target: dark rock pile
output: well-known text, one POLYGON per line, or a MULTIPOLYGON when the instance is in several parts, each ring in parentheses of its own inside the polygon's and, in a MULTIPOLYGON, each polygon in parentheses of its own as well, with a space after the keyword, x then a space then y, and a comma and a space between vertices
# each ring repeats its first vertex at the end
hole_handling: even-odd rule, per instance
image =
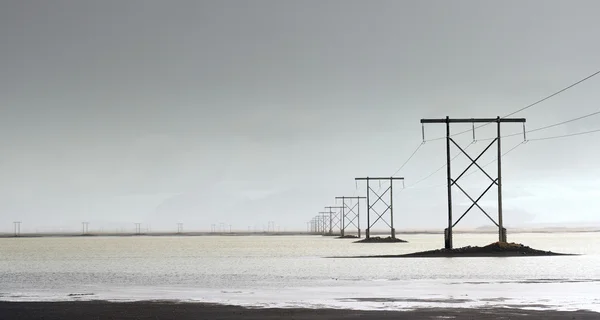
POLYGON ((545 256, 566 255, 564 254, 534 249, 522 244, 502 242, 496 242, 483 247, 470 246, 452 249, 442 249, 405 254, 396 257, 483 257, 506 256, 545 256))
POLYGON ((343 235, 345 236, 340 236, 336 238, 338 239, 358 239, 359 237, 355 235, 343 235))
POLYGON ((384 238, 378 237, 369 237, 371 238, 367 238, 357 241, 353 242, 356 243, 406 243, 407 241, 401 239, 389 237, 384 238))

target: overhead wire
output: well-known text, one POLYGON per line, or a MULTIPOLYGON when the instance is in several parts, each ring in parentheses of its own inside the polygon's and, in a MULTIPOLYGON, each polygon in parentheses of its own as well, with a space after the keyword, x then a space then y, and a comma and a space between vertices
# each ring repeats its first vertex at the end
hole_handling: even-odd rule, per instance
POLYGON ((599 74, 600 74, 600 69, 592 74, 566 87, 548 96, 533 103, 515 111, 503 117, 507 117, 515 114, 530 108, 551 98, 578 85, 590 79, 599 74))
MULTIPOLYGON (((429 186, 418 188, 414 188, 414 186, 418 183, 423 182, 419 181, 408 188, 413 189, 427 189, 440 187, 444 186, 448 186, 447 185, 446 183, 429 186)), ((512 152, 525 143, 526 142, 521 142, 513 147, 507 151, 503 153, 502 152, 501 158, 512 152)), ((480 167, 484 168, 492 164, 498 160, 494 158, 494 160, 483 165, 480 167)), ((474 171, 464 175, 463 178, 465 178, 479 171, 474 171)), ((447 166, 445 165, 444 165, 435 172, 435 173, 445 167, 447 166)), ((426 180, 427 179, 422 179, 423 181, 426 180)), ((429 175, 432 176, 433 174, 429 175)))
MULTIPOLYGON (((528 105, 508 114, 500 118, 505 118, 513 115, 535 106, 545 101, 566 91, 600 74, 600 70, 595 72, 582 79, 547 96, 528 105)), ((449 136, 454 136, 463 134, 472 131, 473 129, 469 129, 451 135, 449 136)), ((440 137, 438 138, 430 139, 424 141, 434 141, 444 139, 447 137, 440 137)), ((477 129, 484 127, 491 123, 486 123, 481 125, 474 128, 477 129)))
POLYGON ((416 154, 419 150, 424 144, 425 143, 420 143, 417 147, 408 158, 400 167, 399 169, 394 172, 391 176, 393 177, 401 171, 416 154))
POLYGON ((592 130, 581 132, 569 134, 554 136, 538 138, 530 139, 527 141, 538 141, 556 139, 582 135, 589 134, 597 132, 600 132, 600 129, 594 129, 596 130, 592 130))
POLYGON ((600 110, 592 113, 588 114, 575 118, 564 121, 550 125, 549 125, 526 131, 526 133, 534 132, 538 131, 543 130, 561 125, 580 120, 596 115, 600 114, 600 110))
MULTIPOLYGON (((523 141, 513 147, 507 151, 501 154, 501 158, 515 150, 522 145, 525 144, 525 141, 523 141)), ((481 168, 484 168, 498 161, 498 159, 497 158, 481 166, 481 168)), ((477 170, 476 170, 464 175, 463 178, 464 178, 478 172, 477 170)))
MULTIPOLYGON (((430 178, 441 170, 445 168, 447 165, 448 164, 443 164, 443 165, 428 175, 420 179, 416 182, 406 187, 406 188, 411 189, 418 184, 430 178)), ((459 153, 450 159, 450 162, 454 161, 457 157, 461 155, 463 153, 459 153)), ((474 141, 473 141, 467 145, 464 149, 466 151, 470 146, 474 144, 474 141)))
MULTIPOLYGON (((535 106, 576 86, 600 74, 600 69, 584 78, 545 97, 517 110, 506 115, 500 118, 506 118, 535 106)), ((554 136, 548 137, 529 139, 518 144, 501 155, 500 158, 513 151, 527 141, 538 141, 563 138, 600 132, 600 129, 596 129, 577 133, 554 136)), ((589 114, 568 120, 546 126, 522 132, 501 136, 502 138, 514 136, 543 130, 579 120, 599 114, 600 114, 600 110, 589 114)), ((413 158, 425 143, 445 139, 448 137, 442 137, 425 140, 427 139, 424 139, 411 154, 408 158, 392 176, 392 177, 399 173, 413 158)), ((428 179, 447 166, 447 164, 444 164, 433 172, 406 188, 413 188, 418 184, 428 179)), ((479 126, 449 135, 452 137, 467 133, 486 126, 491 123, 486 123, 479 126)), ((494 159, 492 162, 485 164, 482 168, 491 164, 499 159, 494 159)), ((461 154, 459 153, 453 157, 450 161, 452 161, 461 154)), ((493 138, 487 138, 485 139, 478 139, 481 141, 495 139, 493 138)), ((465 150, 475 142, 473 140, 465 149, 465 150)), ((465 175, 468 176, 478 171, 475 171, 465 175)), ((355 189, 355 194, 359 190, 355 189)))
MULTIPOLYGON (((600 129, 591 130, 577 133, 554 136, 548 137, 529 139, 526 138, 526 134, 532 132, 536 132, 587 118, 595 115, 600 114, 600 110, 592 113, 557 123, 537 128, 503 136, 500 137, 502 138, 515 136, 523 134, 525 136, 525 140, 507 151, 499 157, 502 157, 516 149, 523 144, 529 141, 538 141, 563 138, 600 132, 600 129)), ((535 106, 574 87, 600 74, 600 69, 584 78, 547 96, 528 105, 504 116, 502 118, 508 117, 535 106)), ((407 188, 413 188, 418 184, 428 179, 447 166, 446 164, 445 164, 407 188)), ((482 125, 450 135, 451 137, 474 131, 490 124, 489 122, 482 125)), ((440 137, 432 139, 423 140, 423 143, 445 139, 448 137, 440 137)), ((492 162, 485 164, 482 168, 490 165, 499 160, 495 158, 492 162)), ((484 139, 478 139, 478 141, 492 140, 496 138, 486 138, 484 139)), ((477 172, 477 170, 466 175, 465 177, 477 172)), ((452 161, 457 157, 456 156, 450 160, 452 161)))
MULTIPOLYGON (((501 138, 505 138, 515 136, 526 134, 543 130, 547 129, 566 124, 572 122, 580 120, 593 116, 600 114, 600 111, 596 111, 588 114, 567 120, 537 128, 529 130, 525 130, 524 132, 518 132, 506 135, 501 136, 501 138)), ((497 137, 494 137, 490 138, 478 139, 478 141, 487 141, 495 139, 497 137)), ((527 139, 530 141, 540 140, 547 139, 545 138, 541 138, 537 139, 527 139)), ((596 131, 591 131, 594 132, 596 131)))
MULTIPOLYGON (((583 135, 595 133, 600 132, 600 129, 590 130, 576 133, 553 136, 529 139, 521 142, 505 152, 500 156, 503 157, 515 150, 519 147, 528 142, 533 141, 539 141, 557 139, 583 135)), ((582 119, 593 115, 600 114, 600 111, 583 116, 558 123, 542 127, 528 131, 527 132, 532 132, 541 130, 549 128, 570 122, 582 119)), ((415 189, 416 185, 428 179, 447 166, 444 164, 433 172, 411 185, 406 188, 409 189, 415 189)), ((495 159, 481 166, 483 168, 487 167, 497 161, 499 159, 495 159)), ((428 188, 432 188, 441 186, 445 186, 447 184, 434 185, 436 186, 423 187, 423 189, 428 188)), ((463 178, 472 175, 478 171, 474 171, 464 175, 463 178)), ((502 137, 508 137, 523 134, 519 133, 505 136, 502 137)), ((495 138, 491 138, 489 139, 480 139, 477 141, 490 140, 495 138)), ((456 154, 451 160, 451 161, 455 159, 460 154, 456 154)))

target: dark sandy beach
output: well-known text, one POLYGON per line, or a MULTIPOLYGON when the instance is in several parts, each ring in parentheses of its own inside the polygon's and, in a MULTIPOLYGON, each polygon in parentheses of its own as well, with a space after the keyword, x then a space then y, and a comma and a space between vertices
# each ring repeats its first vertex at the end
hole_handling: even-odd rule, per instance
POLYGON ((57 319, 70 320, 91 319, 95 320, 114 319, 214 319, 324 319, 407 319, 415 320, 430 319, 544 319, 554 320, 563 319, 600 319, 600 313, 585 311, 564 312, 558 311, 532 311, 508 308, 484 309, 441 309, 435 308, 410 311, 364 311, 321 309, 253 309, 233 306, 197 303, 181 303, 154 301, 118 303, 99 301, 82 302, 0 302, 0 319, 7 319, 21 320, 38 319, 51 320, 57 319))

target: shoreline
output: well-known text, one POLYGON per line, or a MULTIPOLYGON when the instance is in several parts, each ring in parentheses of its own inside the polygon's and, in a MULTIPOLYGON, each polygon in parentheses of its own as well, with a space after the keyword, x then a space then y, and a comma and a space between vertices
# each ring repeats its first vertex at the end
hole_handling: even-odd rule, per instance
MULTIPOLYGON (((316 236, 331 237, 339 235, 330 236, 321 234, 302 232, 233 232, 229 233, 225 232, 218 232, 194 231, 178 233, 176 232, 145 232, 138 234, 131 232, 108 232, 104 233, 98 232, 91 232, 84 234, 77 232, 58 232, 22 233, 17 236, 11 233, 0 233, 0 239, 37 238, 56 238, 63 237, 68 238, 72 237, 76 238, 97 237, 170 237, 174 236, 183 237, 192 237, 205 236, 209 237, 222 236, 226 237, 247 236, 316 236)), ((582 229, 564 230, 540 230, 515 230, 509 234, 554 234, 577 233, 600 233, 600 229, 580 230, 582 229)), ((443 232, 433 231, 404 231, 397 234, 412 235, 443 235, 443 232)), ((454 234, 493 234, 498 233, 495 231, 455 231, 454 234)), ((349 237, 347 239, 363 239, 365 238, 349 237)), ((372 237, 381 236, 374 233, 372 237)))
MULTIPOLYGON (((600 313, 585 310, 573 311, 539 310, 530 310, 510 307, 500 308, 479 309, 471 308, 425 308, 403 311, 368 311, 341 309, 269 308, 251 308, 238 306, 193 302, 153 301, 125 302, 93 301, 45 302, 6 302, 0 301, 0 318, 25 320, 34 319, 74 319, 185 319, 283 319, 283 318, 300 320, 317 319, 413 319, 417 320, 446 318, 451 319, 479 319, 484 320, 504 318, 517 319, 545 319, 554 320, 563 319, 588 320, 600 318, 600 313)), ((539 306, 531 306, 531 308, 542 308, 539 306)))

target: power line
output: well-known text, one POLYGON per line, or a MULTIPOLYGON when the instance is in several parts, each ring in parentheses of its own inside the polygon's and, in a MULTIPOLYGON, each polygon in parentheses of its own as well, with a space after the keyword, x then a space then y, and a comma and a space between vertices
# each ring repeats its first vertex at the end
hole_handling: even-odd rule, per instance
MULTIPOLYGON (((600 69, 590 75, 537 101, 508 114, 501 118, 505 118, 535 106, 574 87, 600 74, 600 69)), ((501 137, 510 137, 526 133, 539 131, 562 125, 600 114, 600 110, 592 113, 557 123, 522 132, 507 135, 501 137)), ((600 132, 600 129, 599 129, 576 133, 542 138, 530 139, 528 141, 537 141, 555 139, 583 135, 598 132, 600 132)), ((446 139, 446 137, 433 138, 435 139, 424 140, 408 159, 394 175, 398 173, 412 158, 414 155, 425 142, 446 139)), ((409 187, 410 188, 428 179, 447 166, 445 164, 409 187)), ((470 132, 490 124, 489 122, 482 125, 450 135, 451 137, 470 132)), ((511 152, 520 146, 523 143, 520 143, 503 154, 502 153, 501 157, 511 152)), ((484 167, 498 160, 496 158, 495 160, 485 165, 484 167)), ((491 140, 495 138, 488 138, 480 140, 491 140)), ((456 156, 450 160, 453 161, 456 157, 456 156)))
POLYGON ((415 155, 423 145, 425 143, 420 143, 418 146, 409 157, 400 167, 397 171, 392 174, 392 177, 399 173, 407 164, 415 155))
POLYGON ((510 116, 525 110, 532 107, 553 97, 569 89, 574 87, 579 84, 599 74, 600 74, 600 69, 592 74, 568 86, 550 95, 531 104, 520 109, 505 116, 506 117, 510 116))
MULTIPOLYGON (((515 150, 520 146, 524 144, 525 142, 523 141, 502 154, 501 157, 503 157, 511 152, 515 150)), ((492 164, 497 161, 499 160, 497 158, 482 166, 482 168, 484 168, 492 164)), ((464 175, 463 178, 478 172, 477 170, 476 170, 472 172, 464 175)))
MULTIPOLYGON (((433 172, 421 179, 407 187, 405 188, 412 188, 418 184, 428 179, 443 169, 447 166, 447 164, 443 164, 442 166, 437 169, 433 172)), ((450 159, 451 162, 459 156, 462 154, 460 152, 450 159)), ((473 141, 467 145, 464 149, 465 151, 474 143, 473 141)))
MULTIPOLYGON (((515 150, 520 146, 524 144, 524 142, 521 142, 502 154, 501 157, 503 157, 511 152, 515 150)), ((420 180, 408 188, 413 189, 414 185, 421 182, 425 180, 445 167, 447 166, 445 165, 444 165, 433 173, 428 176, 424 179, 420 180)), ((443 186, 447 186, 446 182, 445 184, 440 184, 432 186, 424 187, 418 189, 427 189, 439 187, 443 186)), ((498 160, 494 158, 494 160, 482 166, 482 168, 484 168, 492 164, 498 160)), ((470 173, 464 175, 463 178, 464 178, 478 172, 477 170, 470 173)))
POLYGON ((530 139, 527 141, 538 141, 555 139, 569 137, 583 135, 598 132, 600 132, 600 129, 596 129, 594 130, 586 131, 577 133, 561 135, 557 136, 553 136, 540 138, 530 139))
MULTIPOLYGON (((547 129, 572 122, 580 120, 596 115, 600 114, 600 110, 592 113, 581 116, 571 119, 557 123, 525 131, 525 133, 529 133, 543 130, 547 129)), ((502 138, 510 137, 514 136, 521 135, 524 133, 522 132, 518 132, 516 133, 510 134, 502 136, 502 138)), ((492 140, 496 138, 487 138, 483 139, 479 139, 479 141, 481 141, 492 140)), ((542 138, 538 139, 529 139, 532 140, 536 140, 545 139, 547 138, 542 138)))
MULTIPOLYGON (((535 106, 576 86, 600 74, 600 69, 590 75, 566 87, 528 105, 506 115, 501 118, 505 118, 535 106)), ((600 110, 586 115, 554 124, 522 132, 507 135, 501 137, 509 137, 532 132, 540 131, 589 117, 600 114, 600 110)), ((430 142, 445 139, 448 137, 441 137, 422 141, 408 158, 392 176, 394 176, 400 172, 412 159, 420 149, 425 142, 430 142)), ((600 129, 571 134, 556 136, 541 138, 531 139, 528 141, 537 141, 562 138, 600 132, 600 129)), ((430 174, 419 180, 407 188, 412 188, 418 184, 428 179, 447 166, 445 164, 430 174)), ((491 123, 486 123, 482 125, 450 135, 452 137, 473 131, 483 127, 491 123)), ((524 141, 501 155, 501 157, 511 152, 520 146, 524 141)), ((496 159, 482 167, 486 167, 499 159, 496 159)), ((488 138, 479 140, 493 140, 495 138, 488 138)), ((453 161, 459 154, 458 154, 449 161, 453 161)), ((465 149, 469 147, 474 142, 471 142, 465 149)), ((465 176, 467 176, 477 171, 475 171, 465 176)))
POLYGON ((576 121, 593 116, 599 114, 600 114, 600 111, 598 111, 582 116, 568 120, 554 124, 538 128, 526 131, 528 133, 542 130, 554 127, 568 123, 576 121))
MULTIPOLYGON (((545 137, 539 138, 529 139, 518 144, 502 154, 501 157, 503 157, 509 153, 515 150, 519 147, 525 143, 529 141, 539 141, 555 139, 563 138, 582 135, 600 132, 600 129, 594 129, 594 130, 562 135, 545 137)), ((537 131, 562 124, 570 122, 600 113, 600 111, 588 115, 561 122, 562 123, 547 126, 535 129, 527 132, 537 131)), ((416 185, 428 179, 435 174, 441 170, 446 167, 445 163, 444 165, 437 169, 433 172, 427 176, 419 180, 407 188, 412 189, 416 185)), ((492 164, 498 160, 495 159, 481 167, 484 168, 492 164)), ((463 176, 465 177, 469 176, 473 174, 478 171, 474 171, 463 176)), ((424 187, 427 188, 431 188, 440 186, 444 186, 445 184, 440 185, 436 185, 431 187, 424 187)), ((455 159, 459 154, 451 159, 451 161, 455 159)), ((513 136, 514 134, 507 136, 513 136)))
MULTIPOLYGON (((526 106, 519 109, 502 117, 505 118, 525 110, 537 105, 574 87, 600 74, 600 69, 592 74, 554 93, 526 106)), ((471 129, 467 130, 456 133, 451 135, 452 136, 460 135, 483 127, 488 125, 491 123, 486 123, 471 129)), ((434 141, 444 139, 447 137, 440 137, 432 139, 425 141, 434 141)))
POLYGON ((428 179, 446 167, 446 164, 443 165, 428 175, 421 179, 411 185, 407 187, 406 188, 406 189, 410 189, 417 185, 418 184, 428 179))
MULTIPOLYGON (((529 139, 518 144, 502 154, 501 157, 513 151, 523 144, 529 141, 539 141, 557 139, 583 135, 600 132, 600 129, 596 129, 587 131, 569 134, 530 139, 529 139)), ((596 111, 588 114, 567 120, 553 124, 525 131, 525 133, 529 133, 543 130, 580 120, 600 114, 600 111, 596 111)), ((414 189, 416 185, 427 180, 447 166, 444 164, 428 175, 420 179, 404 189, 414 189)), ((502 136, 502 138, 515 136, 524 134, 523 132, 520 132, 502 136)), ((423 144, 422 142, 413 154, 398 171, 403 167, 423 144)), ((482 166, 482 168, 486 167, 497 161, 495 158, 494 160, 482 166)), ((447 185, 445 184, 442 184, 423 188, 432 188, 447 185)), ((496 138, 487 138, 485 139, 478 139, 478 141, 492 140, 496 138)), ((464 148, 465 152, 474 142, 472 142, 464 148)), ((460 153, 449 160, 452 161, 460 155, 460 153)), ((473 174, 478 171, 474 171, 464 176, 465 177, 473 174)), ((589 79, 593 75, 579 82, 580 83, 585 80, 589 79)), ((426 140, 430 142, 434 140, 426 140)), ((594 74, 595 76, 598 72, 594 74)))

